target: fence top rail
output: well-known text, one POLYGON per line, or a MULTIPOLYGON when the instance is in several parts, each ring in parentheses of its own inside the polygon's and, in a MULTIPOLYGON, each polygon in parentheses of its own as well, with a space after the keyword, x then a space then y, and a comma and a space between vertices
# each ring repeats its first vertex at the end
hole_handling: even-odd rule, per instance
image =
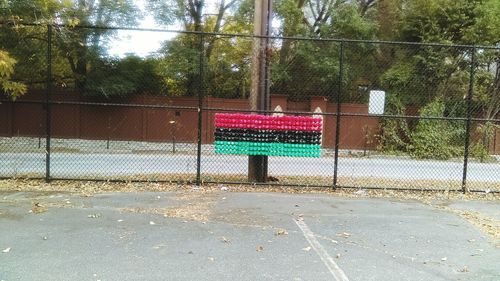
POLYGON ((50 25, 55 27, 79 29, 92 29, 115 30, 136 31, 185 34, 200 35, 226 37, 237 37, 253 39, 256 38, 263 38, 279 40, 287 40, 308 41, 325 42, 348 43, 362 43, 386 45, 400 45, 413 46, 434 47, 455 48, 474 49, 472 48, 481 49, 500 50, 500 45, 495 46, 461 44, 432 43, 395 41, 373 40, 354 39, 342 38, 316 38, 296 36, 273 36, 245 34, 221 33, 213 32, 193 31, 177 30, 157 28, 124 27, 110 26, 86 25, 74 25, 50 23, 22 23, 10 21, 0 21, 0 26, 10 25, 14 26, 46 26, 50 25))
POLYGON ((117 103, 95 102, 68 101, 60 101, 48 100, 50 101, 42 100, 21 100, 13 101, 6 99, 0 99, 0 104, 4 103, 19 104, 41 104, 46 105, 44 104, 57 105, 74 105, 78 106, 80 105, 89 106, 112 107, 126 107, 149 108, 169 109, 176 110, 188 110, 197 111, 199 107, 193 106, 181 106, 162 104, 146 104, 124 103, 117 103))
MULTIPOLYGON (((189 110, 198 111, 196 110, 209 111, 248 113, 273 114, 277 113, 291 115, 309 115, 324 116, 357 117, 379 118, 398 119, 407 119, 430 120, 464 121, 470 119, 466 117, 437 117, 429 116, 407 115, 377 114, 341 112, 326 112, 296 111, 281 111, 277 112, 272 110, 260 110, 242 109, 220 108, 210 107, 182 106, 158 104, 111 103, 95 102, 65 101, 52 101, 52 100, 47 103, 54 105, 75 105, 98 106, 123 107, 152 108, 179 110, 189 110)), ((0 98, 0 104, 4 103, 21 104, 46 104, 46 101, 38 100, 25 100, 13 101, 0 98)), ((476 118, 470 118, 471 122, 485 122, 500 123, 500 119, 476 118)))

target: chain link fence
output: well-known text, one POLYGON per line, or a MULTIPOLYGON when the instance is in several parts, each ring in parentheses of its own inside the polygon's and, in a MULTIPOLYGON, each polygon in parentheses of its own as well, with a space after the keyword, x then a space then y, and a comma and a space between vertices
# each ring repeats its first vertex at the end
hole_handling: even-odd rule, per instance
POLYGON ((300 38, 260 38, 243 35, 55 25, 1 25, 0 32, 0 48, 16 60, 11 80, 25 84, 30 90, 15 101, 6 94, 1 97, 0 108, 0 177, 95 180, 160 181, 201 183, 230 183, 261 184, 248 180, 248 155, 219 155, 214 150, 215 114, 233 113, 305 116, 322 118, 321 157, 267 157, 267 184, 303 186, 499 192, 500 185, 500 48, 495 47, 300 38), (271 93, 266 110, 251 110, 253 53, 265 57, 265 82, 271 93), (136 43, 153 36, 161 43, 156 50, 141 51, 136 43), (267 40, 267 48, 253 52, 252 44, 256 40, 267 40), (382 108, 375 108, 377 96, 383 95, 382 108))

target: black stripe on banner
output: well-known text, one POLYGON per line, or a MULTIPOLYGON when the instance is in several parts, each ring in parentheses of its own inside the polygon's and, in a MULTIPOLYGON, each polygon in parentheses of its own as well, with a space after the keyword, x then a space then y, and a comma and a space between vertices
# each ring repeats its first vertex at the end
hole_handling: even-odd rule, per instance
POLYGON ((321 144, 321 132, 297 131, 287 131, 265 130, 243 129, 216 128, 214 135, 216 141, 233 141, 256 142, 281 143, 304 144, 321 144))

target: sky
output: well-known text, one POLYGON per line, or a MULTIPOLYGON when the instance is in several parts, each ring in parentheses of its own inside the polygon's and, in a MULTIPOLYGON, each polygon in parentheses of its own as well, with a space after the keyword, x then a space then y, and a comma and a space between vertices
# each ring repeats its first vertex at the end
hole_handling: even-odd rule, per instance
MULTIPOLYGON (((167 32, 130 31, 118 31, 117 38, 111 42, 108 51, 108 55, 122 57, 128 54, 133 53, 139 56, 144 57, 155 54, 160 49, 162 42, 169 40, 175 37, 177 33, 167 32)), ((182 26, 169 26, 167 27, 156 24, 153 15, 145 10, 145 0, 134 0, 136 5, 145 12, 145 17, 140 21, 139 28, 150 28, 176 30, 181 30, 182 26)), ((214 13, 216 10, 218 0, 206 0, 205 9, 205 13, 214 13)))
MULTIPOLYGON (((108 50, 109 55, 121 57, 129 53, 134 53, 139 56, 147 56, 159 50, 163 41, 173 38, 176 35, 172 33, 165 33, 142 31, 131 31, 119 30, 116 39, 112 41, 108 50)), ((154 16, 146 12, 144 17, 140 22, 138 28, 164 28, 166 27, 161 27, 155 23, 154 16)), ((135 0, 136 5, 143 11, 145 11, 145 0, 135 0)))

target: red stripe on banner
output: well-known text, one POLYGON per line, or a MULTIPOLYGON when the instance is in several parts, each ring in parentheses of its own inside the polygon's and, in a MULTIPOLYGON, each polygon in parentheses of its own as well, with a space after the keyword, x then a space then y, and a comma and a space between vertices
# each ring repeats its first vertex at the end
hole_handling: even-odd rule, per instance
POLYGON ((268 130, 289 131, 301 131, 322 132, 322 119, 313 117, 303 116, 274 116, 268 115, 246 114, 239 114, 217 113, 215 115, 215 126, 218 128, 243 129, 268 130))

